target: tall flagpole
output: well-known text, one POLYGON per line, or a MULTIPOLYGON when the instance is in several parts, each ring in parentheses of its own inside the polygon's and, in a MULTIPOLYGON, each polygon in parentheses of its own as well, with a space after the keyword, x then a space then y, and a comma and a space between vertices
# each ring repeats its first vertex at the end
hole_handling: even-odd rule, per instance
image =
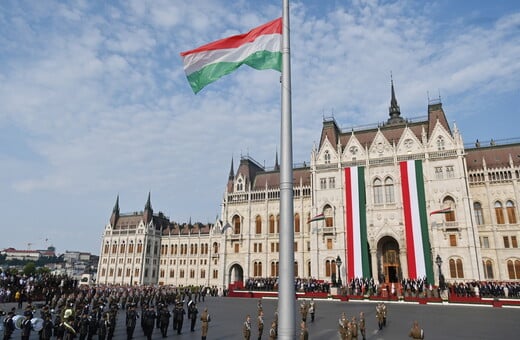
POLYGON ((295 340, 295 297, 294 274, 294 248, 293 181, 292 129, 291 86, 290 57, 289 0, 283 0, 282 63, 282 101, 281 124, 281 152, 280 175, 280 238, 279 279, 279 293, 278 308, 279 312, 278 339, 295 340))

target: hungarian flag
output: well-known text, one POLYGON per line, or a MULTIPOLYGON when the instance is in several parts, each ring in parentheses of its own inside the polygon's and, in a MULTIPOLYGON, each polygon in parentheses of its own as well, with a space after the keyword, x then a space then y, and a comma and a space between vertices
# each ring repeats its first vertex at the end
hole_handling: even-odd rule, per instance
POLYGON ((346 252, 347 277, 348 281, 354 278, 365 278, 370 276, 369 256, 367 235, 366 212, 366 203, 365 184, 364 167, 353 167, 344 169, 345 179, 345 188, 346 206, 345 210, 346 232, 346 252))
POLYGON ((323 220, 325 219, 325 215, 322 213, 320 214, 319 214, 310 219, 307 223, 311 223, 311 222, 323 220))
POLYGON ((259 70, 266 69, 273 69, 281 72, 282 64, 282 55, 281 51, 282 37, 282 18, 279 18, 253 29, 247 33, 234 36, 215 41, 189 51, 185 51, 180 54, 183 59, 184 69, 193 92, 197 93, 207 85, 232 72, 244 64, 259 70))
POLYGON ((436 214, 447 214, 452 212, 452 210, 449 206, 448 208, 441 209, 439 210, 431 211, 429 214, 430 216, 436 214))
POLYGON ((426 276, 430 281, 433 280, 433 269, 429 238, 425 199, 425 193, 423 173, 421 160, 400 162, 400 169, 402 190, 404 221, 406 246, 408 269, 408 278, 413 279, 419 278, 426 276))

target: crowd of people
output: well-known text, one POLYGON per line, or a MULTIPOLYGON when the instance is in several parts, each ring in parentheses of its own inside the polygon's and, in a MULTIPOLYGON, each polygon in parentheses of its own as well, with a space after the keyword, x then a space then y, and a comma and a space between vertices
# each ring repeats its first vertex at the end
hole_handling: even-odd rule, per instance
MULTIPOLYGON (((330 293, 330 289, 331 285, 329 282, 323 280, 319 280, 312 278, 295 278, 294 283, 296 293, 297 292, 303 292, 307 293, 314 292, 319 292, 330 293)), ((277 277, 249 277, 245 282, 244 289, 251 291, 277 291, 279 282, 277 277)))
POLYGON ((472 281, 468 282, 456 282, 448 284, 448 289, 450 293, 460 297, 475 297, 498 298, 520 298, 520 282, 507 282, 485 281, 472 281))

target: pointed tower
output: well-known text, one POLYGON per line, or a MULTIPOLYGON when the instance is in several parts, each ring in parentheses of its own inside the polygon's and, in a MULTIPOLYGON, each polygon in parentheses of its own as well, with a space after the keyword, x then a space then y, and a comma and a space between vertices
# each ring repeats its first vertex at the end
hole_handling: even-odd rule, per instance
POLYGON ((389 114, 390 118, 387 120, 387 124, 396 124, 403 123, 404 119, 399 115, 401 115, 400 108, 398 104, 396 99, 393 81, 393 77, 391 75, 391 101, 389 109, 389 114))
POLYGON ((145 205, 143 216, 144 221, 147 225, 148 224, 151 222, 153 215, 153 210, 151 204, 151 193, 149 192, 146 204, 145 205))
POLYGON ((275 161, 274 170, 276 171, 280 171, 280 168, 278 160, 278 154, 276 150, 275 161))
POLYGON ((233 192, 233 187, 235 174, 234 173, 234 165, 233 158, 232 156, 231 162, 231 166, 228 178, 227 188, 227 192, 233 192))
POLYGON ((231 181, 234 180, 234 166, 233 157, 231 160, 231 165, 229 174, 228 179, 229 180, 231 181))
POLYGON ((119 218, 120 213, 119 204, 119 195, 117 195, 116 201, 113 209, 112 214, 110 218, 110 224, 113 228, 116 225, 119 218))

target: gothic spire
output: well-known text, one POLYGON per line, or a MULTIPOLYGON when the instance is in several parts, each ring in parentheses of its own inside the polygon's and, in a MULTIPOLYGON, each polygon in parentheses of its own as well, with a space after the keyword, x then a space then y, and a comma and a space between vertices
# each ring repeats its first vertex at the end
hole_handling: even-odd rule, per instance
POLYGON ((116 200, 110 219, 110 223, 112 227, 116 226, 117 222, 119 218, 120 213, 119 206, 119 196, 118 194, 116 200))
POLYGON ((279 171, 280 169, 280 167, 278 161, 278 153, 276 150, 275 160, 275 164, 274 169, 275 171, 279 171))
POLYGON ((115 213, 119 214, 120 209, 119 208, 119 195, 117 195, 116 201, 113 209, 113 213, 115 213))
POLYGON ((234 178, 234 167, 233 158, 232 156, 231 162, 231 166, 229 175, 228 179, 231 180, 235 179, 234 178))
POLYGON ((390 124, 400 123, 404 121, 402 117, 400 117, 400 108, 397 102, 397 100, 395 94, 393 79, 392 74, 391 76, 391 101, 389 109, 389 114, 390 118, 388 119, 387 123, 390 124))
POLYGON ((147 201, 145 205, 145 210, 152 210, 151 203, 151 194, 149 191, 147 201))

